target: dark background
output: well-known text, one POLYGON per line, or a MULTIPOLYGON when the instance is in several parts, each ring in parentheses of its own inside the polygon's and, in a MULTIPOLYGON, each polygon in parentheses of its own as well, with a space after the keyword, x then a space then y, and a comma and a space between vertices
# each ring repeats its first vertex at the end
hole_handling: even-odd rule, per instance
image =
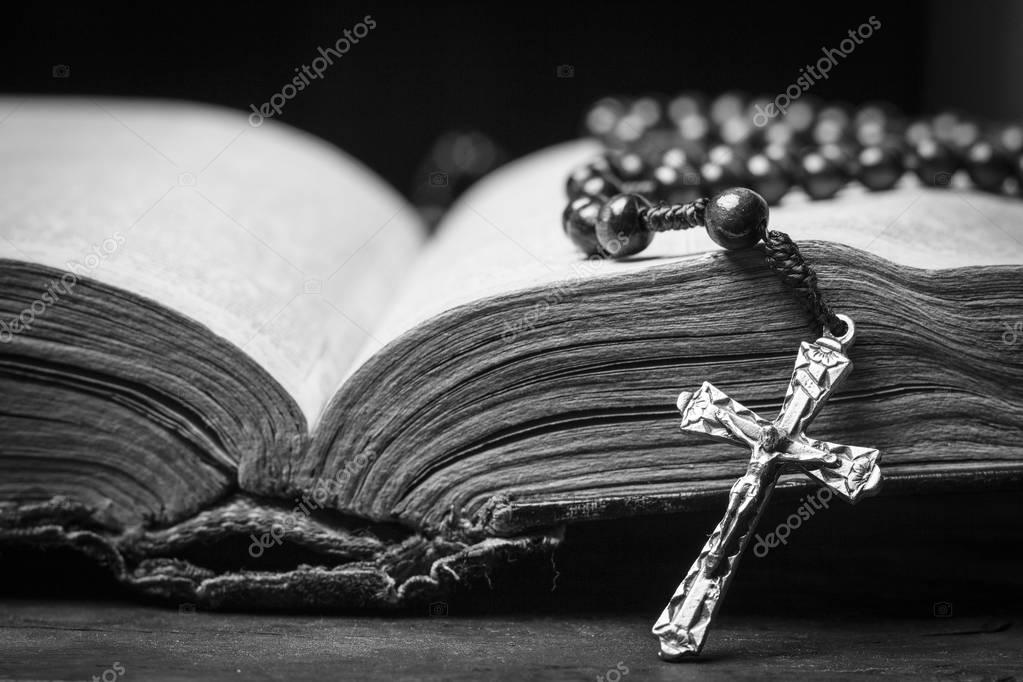
POLYGON ((74 93, 194 99, 243 110, 267 101, 303 66, 369 14, 378 26, 285 107, 281 120, 325 138, 355 155, 408 195, 422 182, 422 161, 437 137, 447 130, 478 130, 492 137, 512 158, 577 135, 583 111, 593 100, 608 94, 674 93, 687 88, 716 93, 732 89, 776 95, 797 78, 800 70, 874 14, 882 26, 812 89, 812 95, 855 103, 886 98, 911 115, 953 106, 981 115, 1006 119, 1023 117, 1023 94, 1019 88, 1023 58, 1023 4, 1005 0, 980 3, 924 2, 874 3, 575 3, 569 4, 487 3, 397 4, 389 2, 337 3, 157 3, 133 6, 43 3, 8 10, 0 41, 0 91, 22 93, 74 93), (68 65, 67 78, 54 78, 53 65, 68 65), (560 65, 570 66, 572 77, 557 77, 560 65))

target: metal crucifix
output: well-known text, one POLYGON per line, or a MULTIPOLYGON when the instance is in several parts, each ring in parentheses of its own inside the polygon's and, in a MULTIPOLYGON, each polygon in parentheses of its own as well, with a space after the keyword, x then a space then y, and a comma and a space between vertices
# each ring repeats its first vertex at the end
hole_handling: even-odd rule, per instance
POLYGON ((879 450, 820 441, 807 437, 804 432, 834 390, 852 369, 852 363, 844 353, 852 343, 855 329, 851 319, 840 315, 848 330, 837 339, 825 330, 824 336, 813 343, 802 342, 780 414, 772 423, 764 420, 706 381, 696 393, 682 392, 678 399, 683 431, 697 433, 718 440, 750 447, 752 452, 747 471, 731 488, 727 510, 652 630, 660 640, 661 657, 670 661, 700 654, 712 620, 738 566, 739 561, 780 475, 788 467, 799 469, 851 504, 880 490, 879 450))

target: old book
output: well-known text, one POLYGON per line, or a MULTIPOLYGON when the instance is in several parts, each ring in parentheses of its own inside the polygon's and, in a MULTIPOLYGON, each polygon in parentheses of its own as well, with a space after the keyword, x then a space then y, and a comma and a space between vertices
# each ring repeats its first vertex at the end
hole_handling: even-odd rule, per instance
MULTIPOLYGON (((597 148, 585 140, 556 147, 511 164, 469 190, 430 238, 409 205, 356 161, 316 139, 273 121, 252 129, 242 114, 193 104, 26 98, 0 100, 0 148, 9 161, 0 172, 0 542, 17 547, 71 547, 92 556, 140 593, 217 607, 390 606, 427 598, 505 558, 555 546, 575 521, 681 511, 720 502, 746 464, 741 452, 680 433, 676 396, 708 380, 755 411, 769 414, 781 404, 798 345, 818 331, 755 253, 723 253, 698 230, 660 235, 649 252, 622 262, 583 259, 560 232, 564 176, 597 148)), ((814 436, 881 449, 888 495, 923 487, 1017 480, 1023 468, 1017 444, 1023 432, 1023 208, 1018 198, 920 188, 907 178, 898 190, 870 195, 850 187, 837 200, 814 203, 794 196, 772 212, 772 226, 790 232, 817 268, 827 297, 859 325, 852 376, 814 423, 814 436)))

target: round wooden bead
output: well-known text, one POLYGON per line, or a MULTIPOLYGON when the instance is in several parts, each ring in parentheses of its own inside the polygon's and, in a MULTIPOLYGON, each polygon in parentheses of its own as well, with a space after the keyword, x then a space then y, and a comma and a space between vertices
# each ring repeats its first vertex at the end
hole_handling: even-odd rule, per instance
POLYGON ((587 113, 585 119, 586 128, 592 135, 606 139, 610 137, 616 125, 626 113, 626 105, 621 101, 612 97, 605 97, 594 104, 587 113))
POLYGON ((838 142, 840 143, 827 144, 819 146, 817 150, 820 154, 837 165, 841 170, 846 181, 855 176, 858 170, 857 148, 853 145, 846 142, 838 142))
POLYGON ((635 194, 620 194, 613 197, 602 206, 597 219, 595 233, 601 251, 612 258, 622 258, 642 252, 651 242, 655 234, 647 229, 642 219, 641 211, 650 205, 642 196, 635 194))
POLYGON ((674 146, 664 151, 659 160, 657 166, 666 166, 678 169, 684 169, 694 168, 701 164, 705 159, 705 154, 694 144, 674 146))
POLYGON ((852 134, 852 122, 850 110, 845 106, 836 104, 824 107, 818 113, 812 132, 812 139, 819 145, 834 144, 846 139, 852 134))
POLYGON ((952 177, 958 168, 959 164, 957 157, 948 147, 934 139, 925 138, 918 141, 913 147, 911 158, 913 170, 924 185, 941 188, 950 186, 952 177))
POLYGON ((871 146, 863 148, 858 155, 857 179, 870 190, 878 191, 891 189, 900 179, 904 171, 904 167, 901 153, 897 150, 890 148, 878 146, 871 146))
POLYGON ((632 182, 639 181, 645 178, 647 174, 648 168, 646 163, 638 153, 630 152, 610 152, 606 156, 613 178, 623 182, 632 182))
POLYGON ((1004 182, 1012 172, 1011 161, 1006 154, 987 141, 979 141, 971 145, 966 152, 965 159, 965 166, 971 180, 976 187, 985 191, 996 192, 1000 190, 1004 182))
POLYGON ((844 186, 847 180, 846 170, 839 161, 817 150, 812 150, 802 156, 799 163, 799 182, 802 187, 811 198, 816 200, 832 198, 844 186))
POLYGON ((605 199, 620 192, 620 186, 611 179, 607 171, 592 163, 577 167, 571 172, 566 183, 566 193, 570 201, 582 196, 599 197, 605 199))
POLYGON ((700 172, 703 182, 705 191, 709 194, 716 194, 729 188, 745 184, 748 180, 746 175, 745 160, 738 151, 725 145, 716 145, 708 154, 708 161, 701 165, 700 172))
POLYGON ((731 188, 714 196, 707 205, 705 212, 705 223, 708 234, 713 241, 727 249, 750 248, 761 239, 767 228, 769 213, 768 204, 761 195, 747 188, 731 188))
POLYGON ((1010 124, 997 127, 991 135, 991 138, 998 148, 1010 156, 1018 155, 1023 152, 1023 125, 1010 124))
POLYGON ((776 144, 770 144, 762 149, 760 153, 772 161, 778 164, 790 180, 794 179, 798 172, 798 165, 796 157, 790 148, 784 145, 776 144))
POLYGON ((633 151, 640 156, 648 170, 661 164, 665 150, 677 148, 683 140, 677 130, 666 128, 651 130, 639 141, 632 147, 633 151))
POLYGON ((682 204, 694 201, 702 196, 701 187, 701 176, 695 167, 685 165, 678 167, 661 165, 654 170, 652 177, 656 184, 655 194, 658 199, 669 203, 682 204))
POLYGON ((562 218, 563 230, 573 243, 588 256, 600 253, 600 246, 595 233, 597 220, 603 201, 598 198, 587 196, 582 196, 569 203, 564 210, 562 218))
POLYGON ((752 188, 765 199, 769 205, 775 205, 784 197, 791 187, 791 179, 782 164, 764 154, 756 154, 747 161, 746 166, 752 188))

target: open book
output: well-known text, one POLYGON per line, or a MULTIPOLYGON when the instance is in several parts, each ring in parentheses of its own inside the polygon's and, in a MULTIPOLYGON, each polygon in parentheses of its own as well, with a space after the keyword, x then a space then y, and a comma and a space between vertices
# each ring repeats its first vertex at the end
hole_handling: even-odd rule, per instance
MULTIPOLYGON (((243 113, 192 104, 95 99, 3 98, 0 106, 0 406, 0 541, 25 545, 75 547, 100 559, 124 582, 144 592, 207 605, 379 606, 427 597, 507 554, 549 548, 572 521, 675 511, 720 501, 747 463, 740 451, 681 433, 675 397, 708 381, 766 417, 780 406, 799 343, 819 332, 756 253, 724 253, 699 230, 659 235, 647 253, 621 262, 584 259, 561 232, 564 177, 599 148, 586 140, 549 149, 505 167, 470 189, 429 239, 412 208, 361 164, 317 139, 273 121, 252 129, 243 113)), ((850 187, 834 201, 810 202, 795 195, 772 211, 771 225, 799 241, 835 308, 857 322, 856 370, 813 424, 817 438, 881 449, 888 494, 939 481, 983 481, 1023 474, 1023 203, 1018 198, 920 188, 906 179, 900 189, 874 195, 850 187)))

